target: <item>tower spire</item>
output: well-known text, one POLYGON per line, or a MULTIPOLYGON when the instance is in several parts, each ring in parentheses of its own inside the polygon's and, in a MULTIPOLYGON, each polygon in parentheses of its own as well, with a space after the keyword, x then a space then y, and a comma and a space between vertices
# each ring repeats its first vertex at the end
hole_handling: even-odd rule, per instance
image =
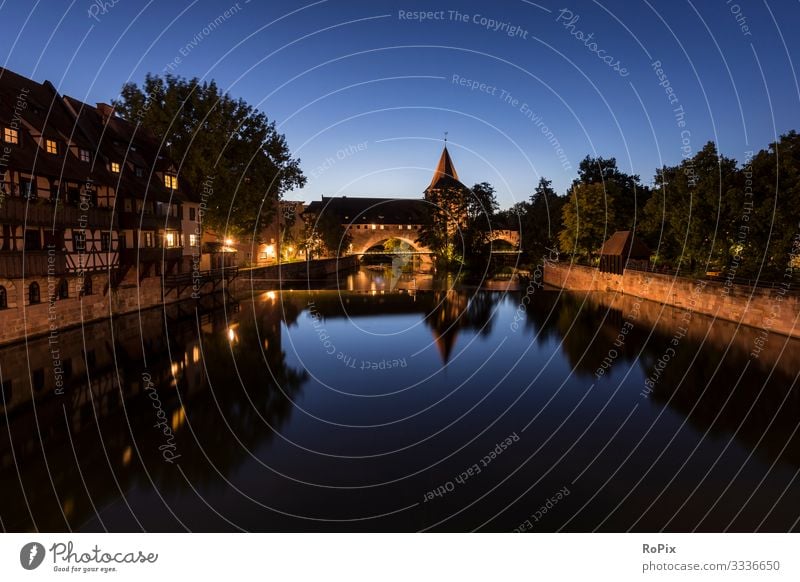
POLYGON ((441 155, 432 179, 429 188, 434 188, 441 182, 459 182, 459 178, 447 148, 447 132, 445 132, 445 144, 441 155))

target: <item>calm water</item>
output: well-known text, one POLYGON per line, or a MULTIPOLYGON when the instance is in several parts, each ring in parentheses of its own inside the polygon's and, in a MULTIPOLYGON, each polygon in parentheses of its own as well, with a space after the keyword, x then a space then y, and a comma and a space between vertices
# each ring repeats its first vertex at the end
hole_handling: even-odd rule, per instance
POLYGON ((56 394, 46 339, 0 349, 0 371, 15 395, 0 431, 0 517, 4 530, 216 531, 243 530, 272 531, 499 531, 752 530, 796 531, 800 514, 800 440, 797 435, 800 401, 794 381, 800 366, 800 344, 769 334, 758 359, 749 357, 760 331, 693 315, 685 335, 675 333, 685 320, 685 312, 627 298, 537 290, 527 308, 520 309, 520 293, 424 290, 363 271, 336 290, 271 292, 196 315, 193 307, 161 309, 60 333, 61 359, 69 361, 64 394, 56 394))

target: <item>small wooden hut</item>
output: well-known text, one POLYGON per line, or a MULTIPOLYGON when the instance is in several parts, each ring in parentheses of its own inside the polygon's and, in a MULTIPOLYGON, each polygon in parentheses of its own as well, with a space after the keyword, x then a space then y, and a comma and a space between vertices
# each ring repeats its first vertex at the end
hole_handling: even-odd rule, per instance
POLYGON ((633 231, 616 231, 603 245, 599 265, 599 271, 622 275, 626 266, 635 266, 643 270, 647 269, 651 252, 647 245, 634 235, 633 231))

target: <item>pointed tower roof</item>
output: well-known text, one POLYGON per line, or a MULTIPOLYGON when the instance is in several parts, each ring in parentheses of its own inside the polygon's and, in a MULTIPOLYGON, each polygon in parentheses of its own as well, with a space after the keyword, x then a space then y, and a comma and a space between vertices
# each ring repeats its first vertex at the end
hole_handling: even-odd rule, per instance
POLYGON ((445 145, 439 161, 430 184, 428 190, 432 189, 450 187, 452 186, 463 187, 459 179, 446 145, 445 145))

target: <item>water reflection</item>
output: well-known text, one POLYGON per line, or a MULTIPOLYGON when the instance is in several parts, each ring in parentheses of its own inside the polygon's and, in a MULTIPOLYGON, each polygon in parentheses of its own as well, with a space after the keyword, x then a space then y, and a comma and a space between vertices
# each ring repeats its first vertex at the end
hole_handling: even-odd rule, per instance
POLYGON ((171 306, 59 333, 58 344, 64 369, 63 394, 58 394, 48 337, 0 349, 0 373, 10 399, 0 437, 0 519, 5 530, 230 530, 324 530, 513 529, 550 495, 569 483, 571 495, 539 528, 543 530, 708 529, 754 529, 766 515, 764 529, 787 530, 797 518, 795 473, 800 465, 797 388, 792 384, 800 367, 800 342, 771 335, 757 359, 749 357, 760 331, 694 315, 675 346, 675 330, 686 321, 685 312, 623 296, 536 291, 517 332, 511 324, 521 312, 519 294, 453 290, 451 281, 432 281, 433 290, 378 288, 380 273, 372 272, 350 291, 272 291, 196 314, 193 305, 171 306), (423 502, 425 493, 454 478, 512 432, 522 437, 477 478, 437 503, 423 502), (658 364, 669 346, 675 347, 668 366, 658 364), (708 517, 709 499, 722 501, 708 517), (167 447, 176 461, 165 461, 167 447))

